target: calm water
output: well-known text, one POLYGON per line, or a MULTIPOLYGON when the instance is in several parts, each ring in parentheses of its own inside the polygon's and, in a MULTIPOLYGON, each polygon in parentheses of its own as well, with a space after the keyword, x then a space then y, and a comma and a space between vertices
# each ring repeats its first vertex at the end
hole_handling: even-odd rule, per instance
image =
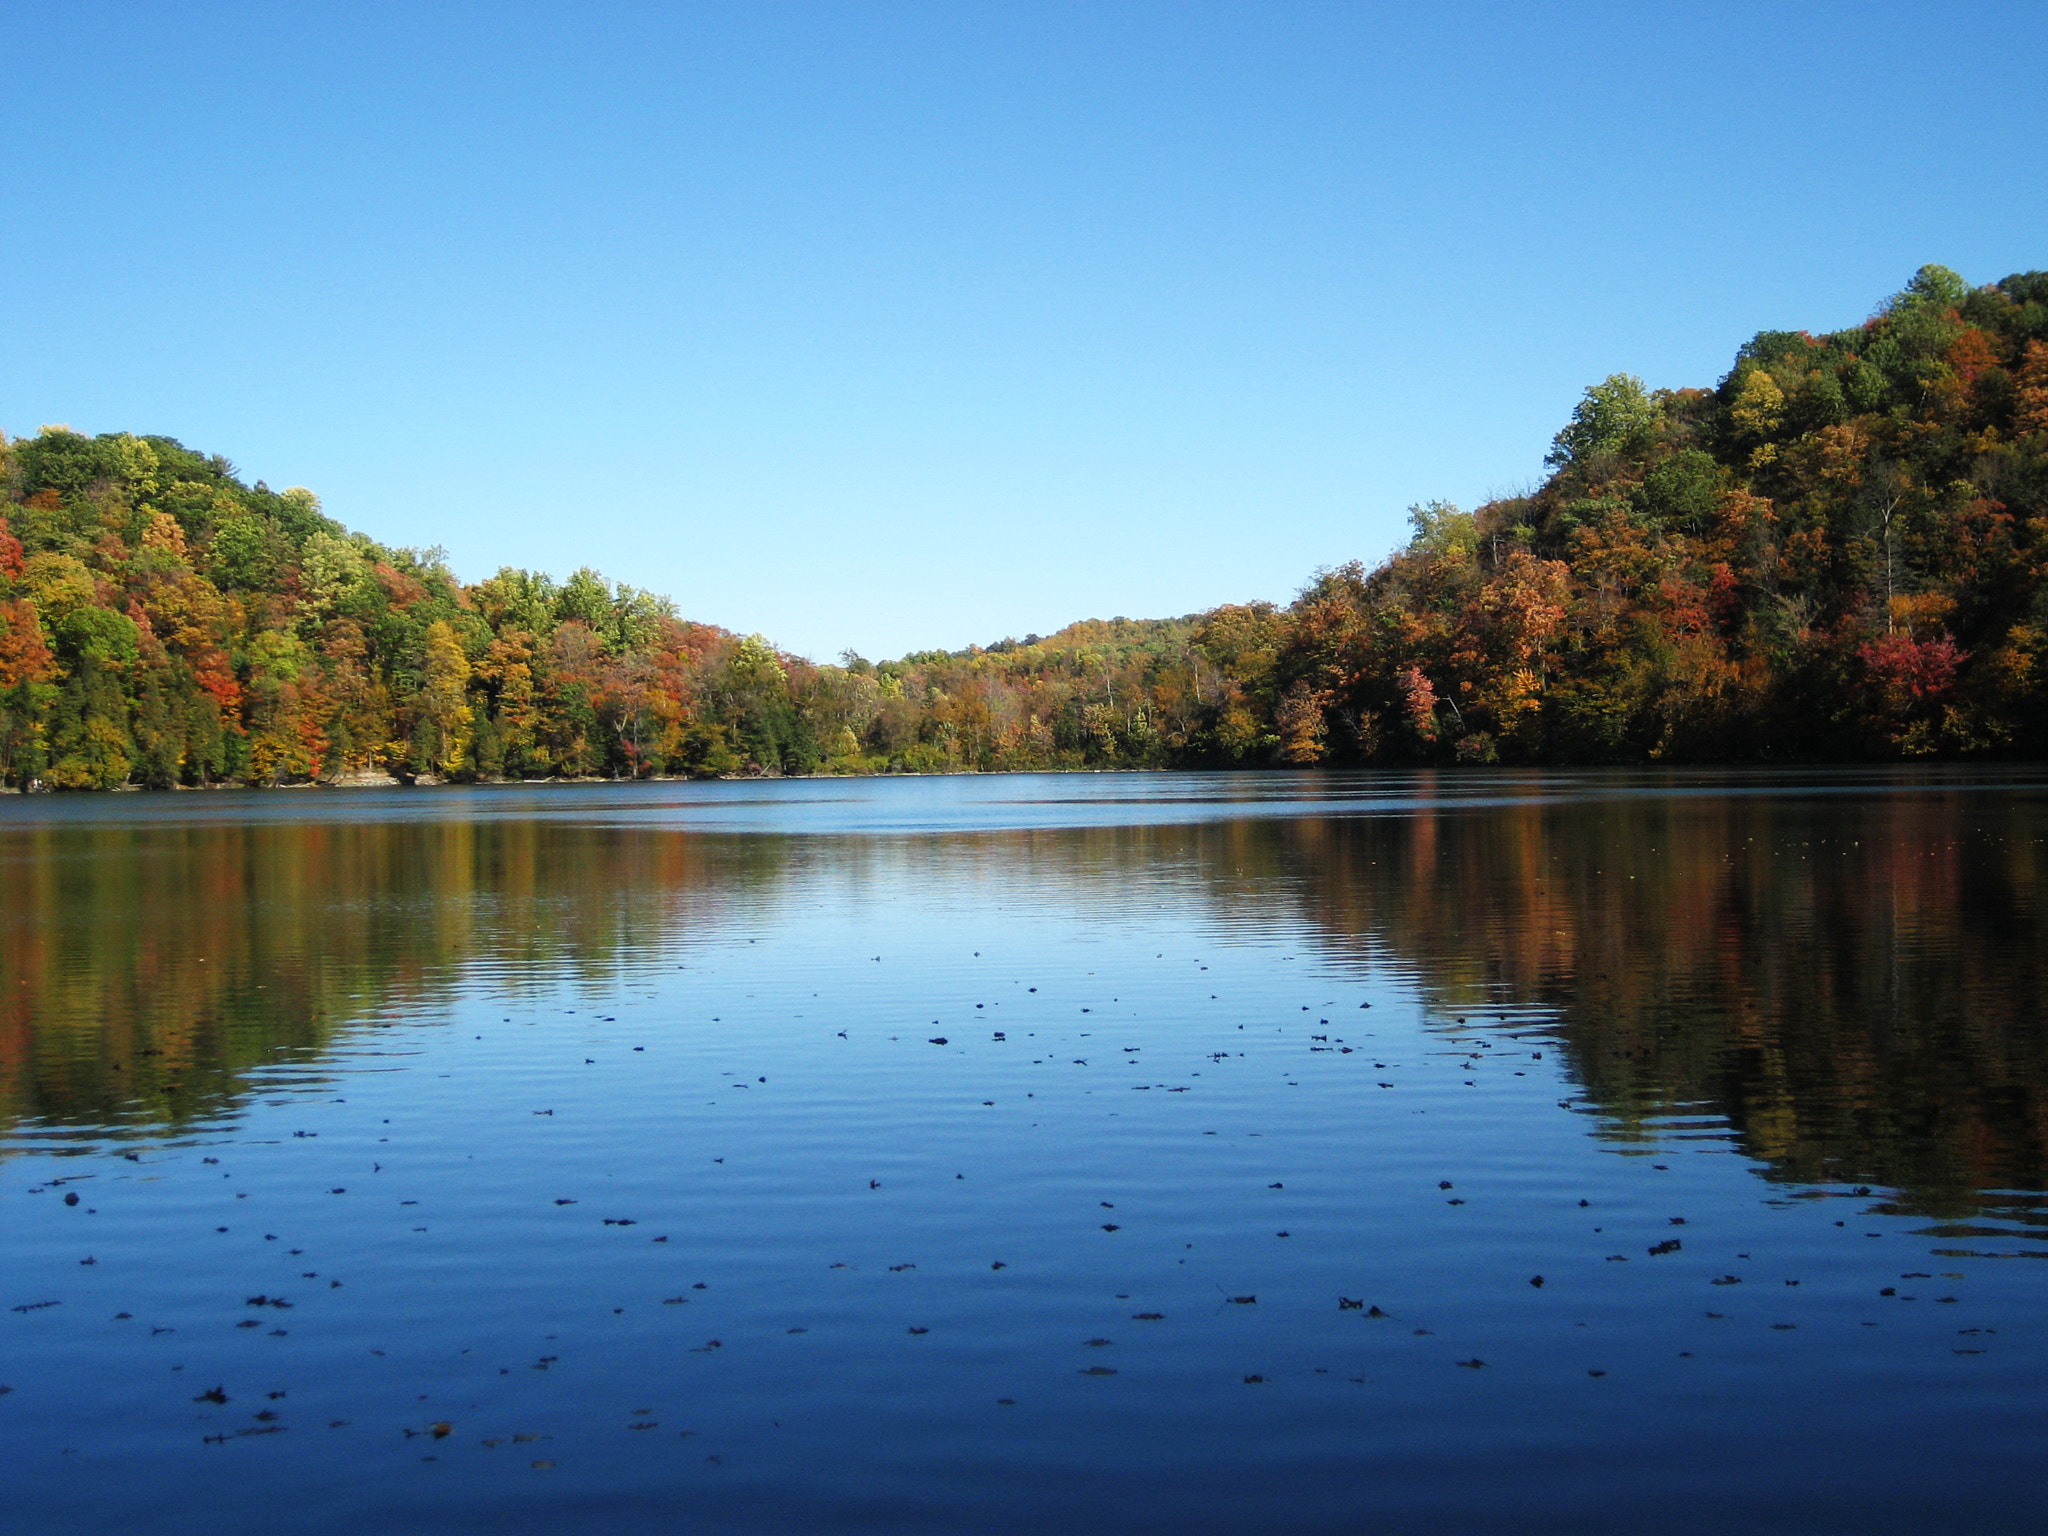
POLYGON ((2048 1444, 2047 775, 1930 771, 1810 775, 1102 776, 0 800, 0 1527, 25 1532, 1830 1532, 2037 1531, 2048 1444))

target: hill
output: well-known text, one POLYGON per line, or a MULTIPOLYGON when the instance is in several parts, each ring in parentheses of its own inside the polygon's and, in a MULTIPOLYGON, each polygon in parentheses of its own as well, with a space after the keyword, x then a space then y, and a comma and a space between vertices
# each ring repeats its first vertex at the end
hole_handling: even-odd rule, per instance
POLYGON ((2048 612, 2048 274, 2030 273, 1973 291, 1948 270, 1929 266, 1862 327, 1823 336, 1774 330, 1753 337, 1715 388, 1649 392, 1624 375, 1590 388, 1549 455, 1553 473, 1534 495, 1462 512, 1445 507, 1416 508, 1410 548, 1370 574, 1354 564, 1320 575, 1291 609, 1278 664, 1256 677, 1284 757, 1296 761, 1393 757, 1564 762, 2041 753, 2048 612))
POLYGON ((440 551, 386 548, 327 519, 311 491, 245 485, 229 463, 164 438, 45 429, 0 451, 0 783, 70 789, 323 780, 1345 763, 1545 763, 2039 755, 2048 750, 2048 272, 1972 289, 1946 268, 1927 267, 1861 327, 1829 334, 1760 332, 1715 387, 1651 391, 1625 374, 1591 387, 1556 440, 1538 490, 1467 511, 1439 502, 1411 509, 1412 541, 1375 569, 1356 562, 1319 572, 1291 605, 1237 604, 1178 619, 1091 621, 982 648, 822 666, 676 614, 666 600, 583 570, 563 581, 511 568, 475 585, 456 580, 440 551))

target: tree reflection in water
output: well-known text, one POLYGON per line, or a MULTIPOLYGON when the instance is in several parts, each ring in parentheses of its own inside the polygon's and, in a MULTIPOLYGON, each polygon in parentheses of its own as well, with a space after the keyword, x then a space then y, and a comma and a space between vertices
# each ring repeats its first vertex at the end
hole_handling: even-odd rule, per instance
POLYGON ((1907 1207, 1960 1224, 1978 1210, 2032 1222, 2031 1192, 2048 1183, 2048 1042, 2041 1017, 2048 949, 2039 899, 2047 818, 2036 792, 2011 786, 1740 793, 1552 793, 1563 776, 1499 777, 1502 804, 1430 798, 1431 777, 1414 778, 1412 803, 1381 813, 883 836, 708 832, 511 818, 306 819, 246 825, 19 821, 0 830, 0 1105, 12 1144, 160 1134, 222 1116, 274 1073, 316 1074, 341 1037, 360 1043, 382 1018, 418 1018, 465 985, 506 991, 565 976, 599 990, 642 967, 671 968, 695 941, 773 925, 827 888, 857 901, 899 879, 960 883, 961 897, 1111 919, 1134 904, 1179 904, 1191 929, 1248 935, 1290 926, 1335 965, 1398 971, 1443 1018, 1538 1028, 1560 1048, 1602 1135, 1623 1143, 1729 1128, 1770 1179, 1890 1187, 1907 1207))

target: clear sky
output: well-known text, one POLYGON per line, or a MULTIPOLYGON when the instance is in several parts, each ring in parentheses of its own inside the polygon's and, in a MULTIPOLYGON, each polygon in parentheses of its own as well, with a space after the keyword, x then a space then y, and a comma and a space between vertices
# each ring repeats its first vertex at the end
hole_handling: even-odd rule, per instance
POLYGON ((0 427, 165 432, 272 484, 312 486, 330 513, 388 543, 446 546, 458 574, 585 565, 674 596, 682 611, 818 657, 960 647, 1094 616, 1180 614, 1227 600, 1288 599, 1316 566, 1384 554, 1417 499, 1477 500, 1529 484, 1583 385, 1620 370, 1657 385, 1712 384, 1757 329, 1854 325, 1928 260, 1980 282, 2048 264, 2048 4, 1330 5, 1292 3, 529 5, 87 5, 16 0, 0 12, 0 427))

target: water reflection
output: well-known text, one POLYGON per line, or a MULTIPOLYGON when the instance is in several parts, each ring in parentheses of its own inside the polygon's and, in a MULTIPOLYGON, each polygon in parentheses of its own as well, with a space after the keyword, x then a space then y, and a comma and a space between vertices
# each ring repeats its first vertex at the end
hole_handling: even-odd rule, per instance
POLYGON ((1311 814, 1161 824, 1152 795, 1133 824, 836 836, 814 797, 802 801, 801 833, 681 830, 590 790, 589 817, 423 816, 421 797, 388 818, 350 808, 236 822, 209 803, 205 818, 17 814, 0 827, 0 1103, 11 1141, 159 1131, 228 1113, 278 1063, 319 1060, 340 1032, 431 1009, 462 984, 571 976, 600 989, 639 966, 673 967, 699 939, 759 928, 827 895, 880 902, 896 881, 975 891, 977 900, 1077 911, 1168 907, 1227 936, 1293 929, 1336 961, 1405 973, 1446 1019, 1541 1018, 1602 1131, 1620 1143, 1725 1123, 1774 1179, 1890 1186, 1907 1206, 1961 1223, 1984 1206, 2025 1219, 2027 1201, 1978 1194, 2048 1186, 2048 1040, 2044 1040, 2043 798, 2027 787, 1869 783, 1846 795, 1812 783, 1682 793, 1551 778, 1497 781, 1501 794, 1432 801, 1426 781, 1330 815, 1342 783, 1303 781, 1311 814))
POLYGON ((377 1018, 429 1010, 465 979, 573 975, 600 986, 633 961, 717 925, 783 876, 788 861, 773 839, 719 841, 507 822, 336 820, 249 826, 38 825, 0 834, 7 907, 0 924, 0 1110, 10 1126, 56 1133, 164 1127, 230 1110, 252 1071, 295 1057, 317 1057, 341 1028, 373 1027, 377 1018))
POLYGON ((1398 959, 1445 1014, 1544 1007, 1588 1103, 1617 1138, 1669 1132, 1671 1117, 1712 1117, 1733 1126, 1745 1151, 1784 1181, 1889 1184, 1921 1210, 1960 1213, 1985 1189, 2039 1190, 2048 1184, 2048 1044, 2042 1009, 2048 954, 2041 903, 2044 809, 2035 795, 1934 792, 1867 796, 1690 797, 1551 804, 1395 818, 1312 821, 1285 827, 1302 913, 1338 947, 1398 959))

